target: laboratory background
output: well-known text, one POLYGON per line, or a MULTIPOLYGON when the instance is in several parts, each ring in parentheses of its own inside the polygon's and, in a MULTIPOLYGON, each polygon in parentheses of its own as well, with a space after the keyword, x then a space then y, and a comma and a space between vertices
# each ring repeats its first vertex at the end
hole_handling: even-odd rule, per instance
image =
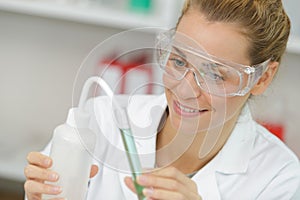
MULTIPOLYGON (((108 57, 115 54, 118 50, 132 44, 137 37, 146 43, 153 43, 156 33, 154 29, 134 31, 133 37, 114 44, 111 48, 103 49, 99 55, 95 53, 89 59, 89 68, 80 72, 80 77, 75 78, 82 63, 89 53, 99 44, 117 33, 136 28, 155 27, 166 29, 174 27, 184 0, 0 0, 0 138, 0 200, 13 200, 24 199, 23 183, 25 179, 23 172, 26 162, 26 154, 31 151, 40 151, 51 138, 54 128, 65 121, 68 110, 79 97, 80 90, 73 91, 74 81, 81 86, 89 76, 98 75, 106 64, 108 57)), ((254 117, 282 140, 300 157, 300 103, 300 94, 299 90, 300 80, 300 15, 297 9, 300 5, 300 0, 283 0, 286 9, 292 21, 292 30, 286 53, 279 72, 271 87, 264 96, 251 98, 250 103, 254 113, 254 117)), ((108 82, 113 83, 125 74, 131 67, 154 58, 150 51, 140 51, 130 57, 111 64, 106 70, 106 78, 108 82)), ((148 68, 137 70, 122 81, 118 87, 119 93, 126 93, 134 83, 144 79, 159 81, 160 72, 154 68, 148 68)), ((159 93, 159 89, 150 86, 139 92, 143 93, 159 93)))

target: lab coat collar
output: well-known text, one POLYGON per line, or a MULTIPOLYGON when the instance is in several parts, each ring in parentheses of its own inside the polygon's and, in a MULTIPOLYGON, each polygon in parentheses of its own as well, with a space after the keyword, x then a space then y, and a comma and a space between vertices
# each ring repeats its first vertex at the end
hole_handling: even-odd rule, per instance
POLYGON ((254 122, 252 118, 249 106, 246 104, 242 110, 240 115, 237 121, 234 129, 227 141, 219 153, 215 158, 217 163, 216 166, 216 171, 225 174, 245 173, 248 167, 249 161, 250 161, 251 153, 253 150, 256 136, 256 132, 254 122))
POLYGON ((192 177, 192 181, 193 180, 197 183, 198 193, 205 199, 221 200, 220 192, 218 186, 216 174, 215 167, 217 163, 215 159, 213 159, 206 165, 197 173, 192 177))

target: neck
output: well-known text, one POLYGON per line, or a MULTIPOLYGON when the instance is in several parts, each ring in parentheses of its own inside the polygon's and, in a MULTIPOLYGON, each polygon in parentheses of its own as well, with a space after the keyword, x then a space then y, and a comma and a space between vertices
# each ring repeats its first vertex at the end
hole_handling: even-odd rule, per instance
POLYGON ((231 133, 237 119, 238 115, 237 115, 225 123, 224 125, 205 132, 199 132, 195 134, 178 133, 172 126, 170 120, 168 115, 168 117, 165 125, 161 131, 158 135, 157 139, 156 152, 156 162, 159 167, 171 165, 182 171, 184 173, 191 173, 195 171, 199 170, 215 157, 224 145, 231 133))

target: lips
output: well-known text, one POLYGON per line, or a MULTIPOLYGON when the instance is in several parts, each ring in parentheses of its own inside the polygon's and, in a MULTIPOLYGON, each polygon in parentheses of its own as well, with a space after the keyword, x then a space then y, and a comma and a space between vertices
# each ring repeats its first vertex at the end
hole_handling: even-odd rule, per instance
POLYGON ((189 117, 199 116, 199 115, 203 114, 209 110, 207 109, 197 109, 189 107, 186 106, 181 104, 177 101, 174 101, 173 103, 174 111, 178 114, 182 116, 189 117))

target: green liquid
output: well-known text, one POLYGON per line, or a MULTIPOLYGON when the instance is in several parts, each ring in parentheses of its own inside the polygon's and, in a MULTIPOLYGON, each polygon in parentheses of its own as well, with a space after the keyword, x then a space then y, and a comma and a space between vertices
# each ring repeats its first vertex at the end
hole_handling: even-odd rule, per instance
POLYGON ((142 192, 144 188, 144 187, 139 185, 136 181, 136 177, 141 174, 142 170, 141 164, 139 158, 139 157, 133 137, 130 129, 120 129, 123 142, 125 148, 129 163, 132 174, 133 179, 136 191, 137 191, 138 198, 139 200, 143 200, 146 198, 145 197, 142 192))

